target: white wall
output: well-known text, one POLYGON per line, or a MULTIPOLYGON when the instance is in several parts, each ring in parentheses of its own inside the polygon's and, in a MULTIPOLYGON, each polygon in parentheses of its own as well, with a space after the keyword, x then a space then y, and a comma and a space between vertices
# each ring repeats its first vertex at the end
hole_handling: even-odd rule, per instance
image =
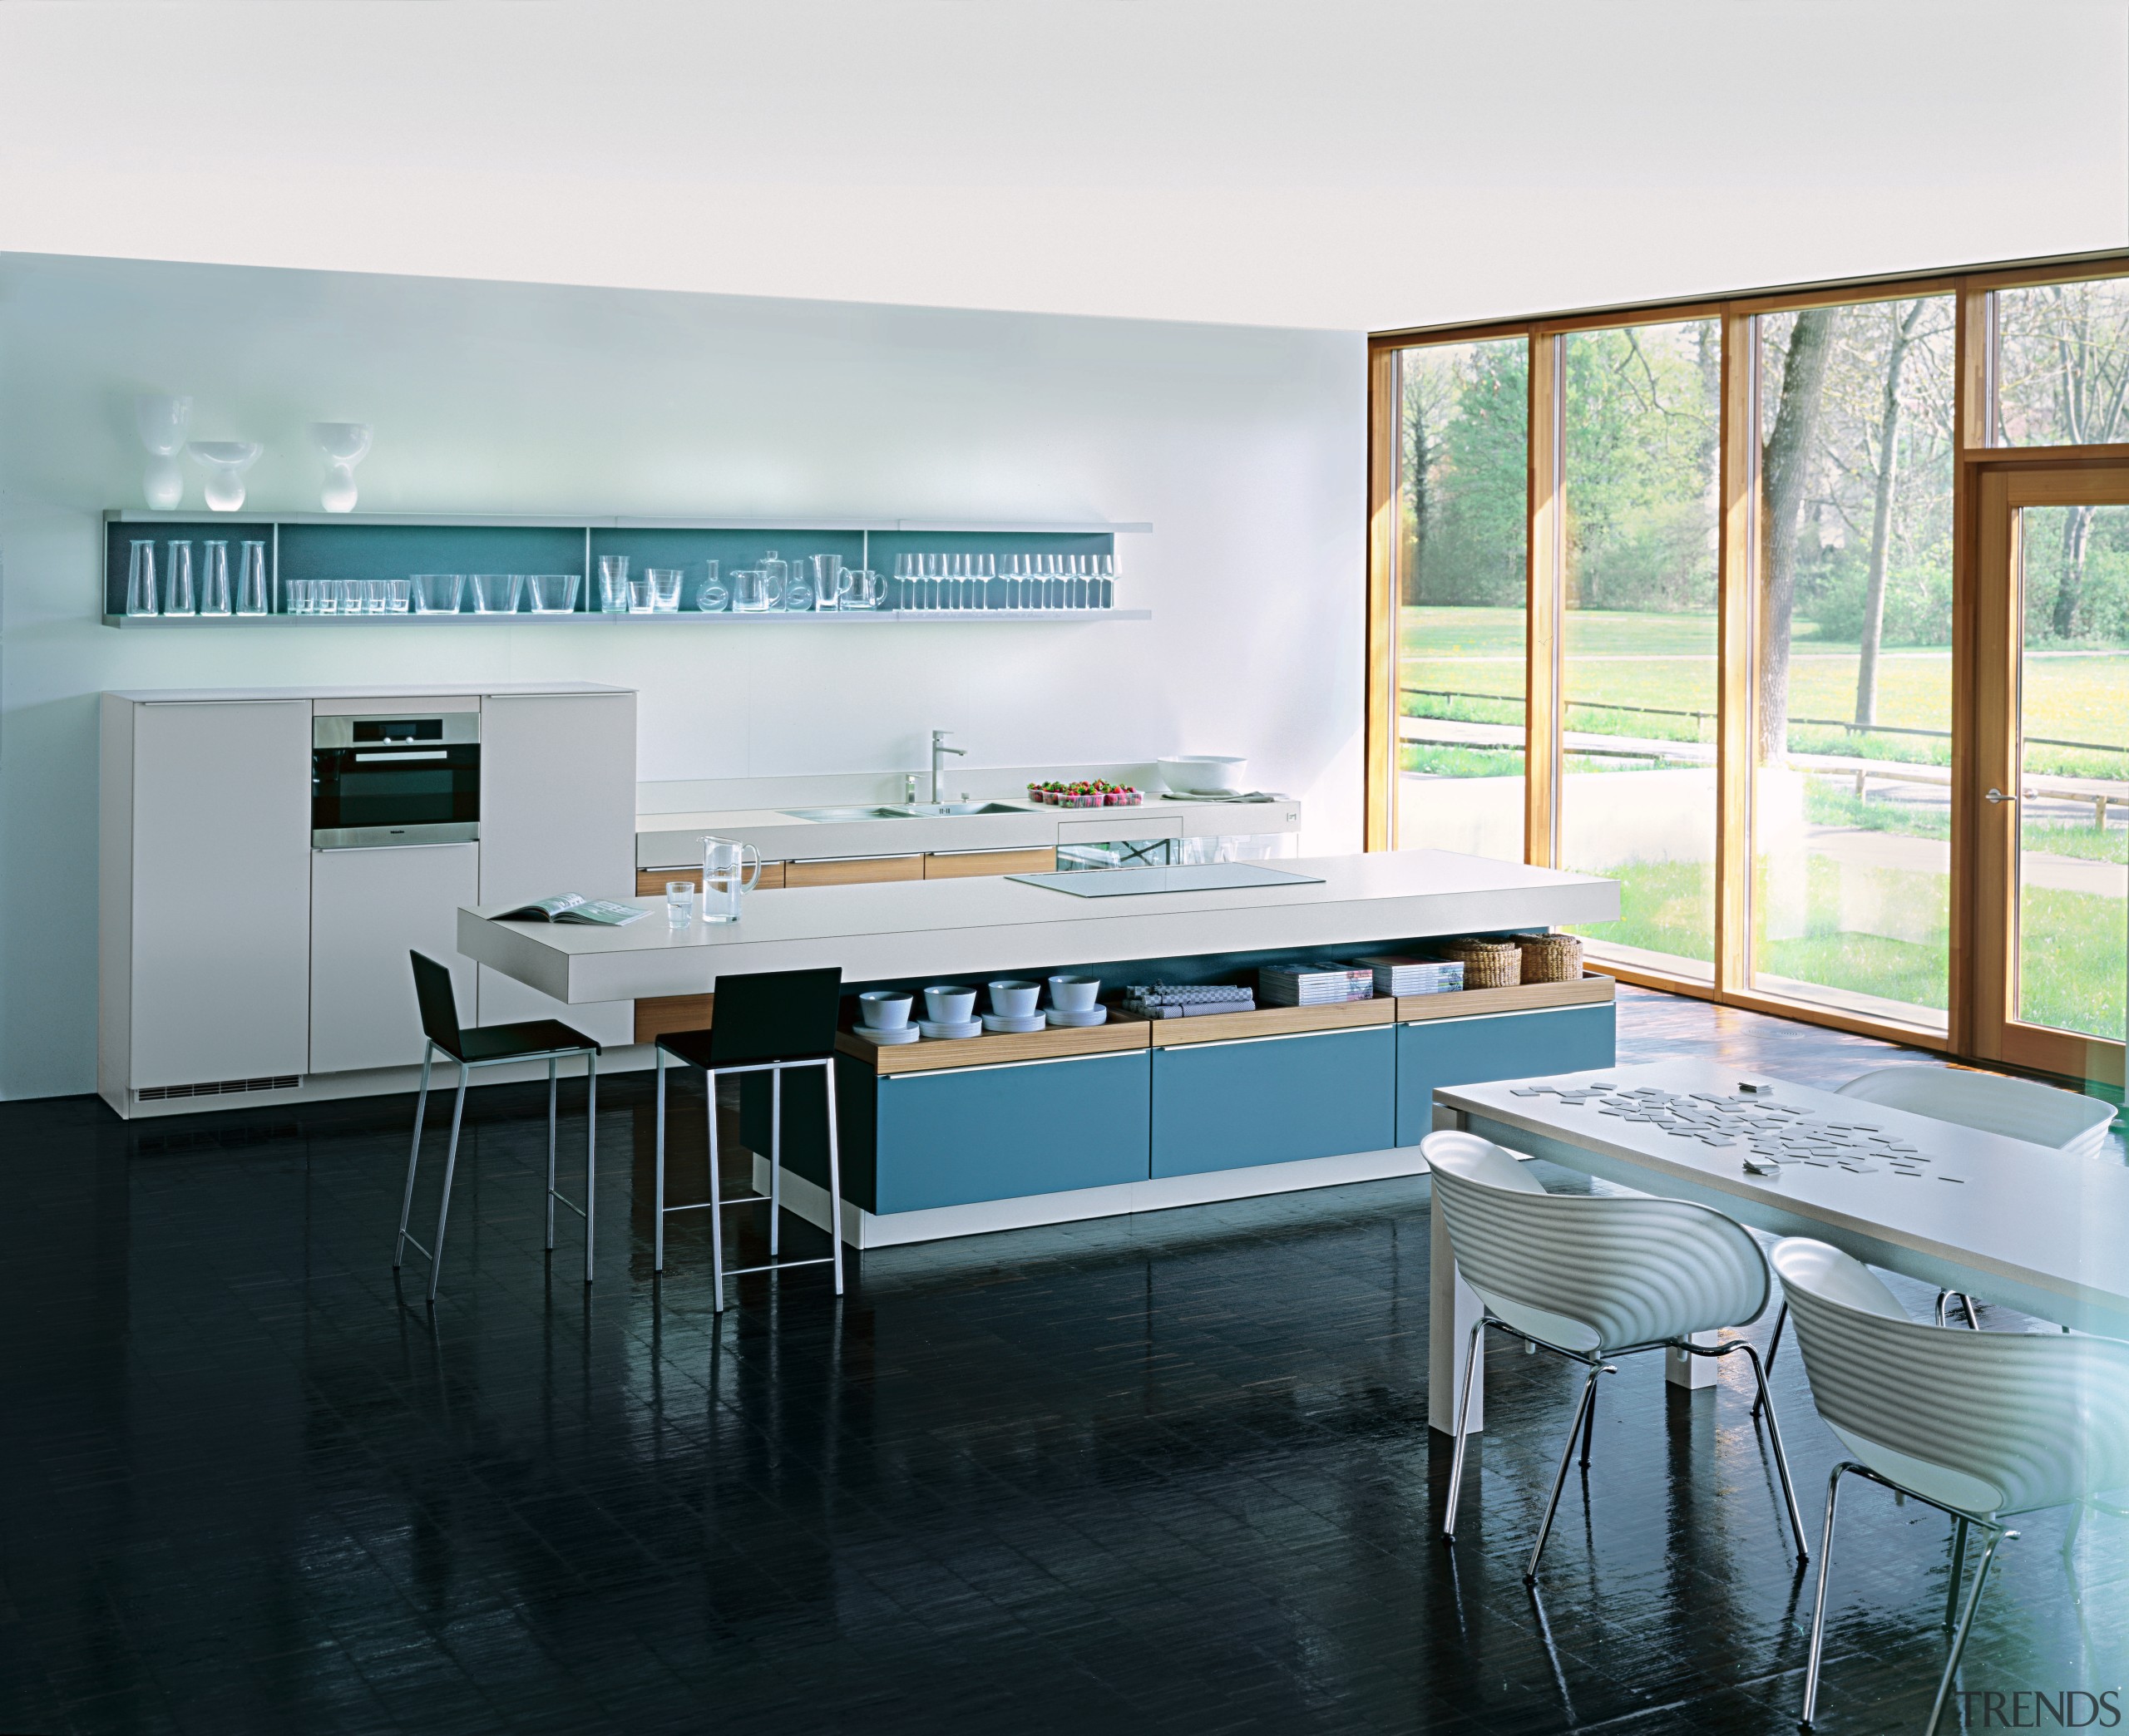
POLYGON ((552 0, 439 5, 184 0, 174 4, 0 4, 0 248, 1346 329, 1379 328, 2122 244, 2129 236, 2129 12, 2119 0, 552 0))
POLYGON ((1115 762, 1187 750, 1247 753, 1258 781, 1307 799, 1311 848, 1359 847, 1365 368, 1357 335, 0 255, 0 545, 6 622, 0 693, 0 1093, 12 1097, 91 1089, 94 1033, 95 693, 102 688, 301 681, 416 683, 568 675, 640 688, 643 779, 749 777, 919 767, 931 727, 957 728, 975 766, 1115 762), (310 418, 369 420, 377 445, 358 473, 365 510, 1153 520, 1155 534, 1119 540, 1125 599, 1153 606, 1154 620, 1069 626, 1000 623, 770 631, 289 627, 229 632, 112 629, 97 624, 100 510, 137 504, 143 456, 130 430, 131 395, 160 388, 195 396, 195 435, 264 440, 248 506, 314 511, 322 462, 301 441, 310 418))

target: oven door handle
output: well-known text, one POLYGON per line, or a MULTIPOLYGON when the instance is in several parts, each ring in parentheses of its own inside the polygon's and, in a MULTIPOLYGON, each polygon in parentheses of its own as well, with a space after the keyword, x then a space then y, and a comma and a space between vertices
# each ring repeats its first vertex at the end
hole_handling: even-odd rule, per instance
POLYGON ((400 752, 355 752, 352 757, 356 763, 444 760, 449 757, 447 750, 438 749, 422 751, 400 752))

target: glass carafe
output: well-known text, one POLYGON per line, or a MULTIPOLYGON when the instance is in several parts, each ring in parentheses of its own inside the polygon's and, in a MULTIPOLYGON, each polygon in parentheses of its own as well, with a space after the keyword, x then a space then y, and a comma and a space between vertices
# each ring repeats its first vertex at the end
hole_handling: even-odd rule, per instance
POLYGON ((700 840, 704 848, 702 915, 707 923, 735 922, 741 919, 743 895, 753 889, 759 877, 762 861, 752 845, 707 835, 700 840))

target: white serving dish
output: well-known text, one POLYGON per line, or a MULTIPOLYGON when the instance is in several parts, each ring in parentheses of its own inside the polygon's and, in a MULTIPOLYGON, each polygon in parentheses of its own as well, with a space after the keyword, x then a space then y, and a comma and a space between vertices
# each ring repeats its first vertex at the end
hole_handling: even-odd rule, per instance
POLYGON ((1242 757, 1213 756, 1184 756, 1159 759, 1157 768, 1168 789, 1187 794, 1241 794, 1246 790, 1247 759, 1242 757))
POLYGON ((862 1027, 859 1033, 876 1045, 888 1046, 918 1042, 921 1034, 917 1025, 906 1023, 901 1026, 890 1028, 862 1027))
POLYGON ((1108 1008, 1099 1004, 1085 1011, 1070 1011, 1051 1008, 1046 1013, 1047 1023, 1052 1026, 1072 1028, 1097 1026, 1105 1023, 1108 1017, 1108 1008))
POLYGON ((948 1023, 927 1020, 921 1021, 917 1028, 924 1038, 936 1040, 960 1040, 980 1037, 983 1033, 983 1025, 980 1020, 971 1019, 964 1023, 948 1023))
POLYGON ((982 1025, 987 1033, 1005 1034, 1031 1033, 1046 1028, 1047 1021, 1042 1013, 1014 1016, 990 1013, 983 1016, 982 1025))

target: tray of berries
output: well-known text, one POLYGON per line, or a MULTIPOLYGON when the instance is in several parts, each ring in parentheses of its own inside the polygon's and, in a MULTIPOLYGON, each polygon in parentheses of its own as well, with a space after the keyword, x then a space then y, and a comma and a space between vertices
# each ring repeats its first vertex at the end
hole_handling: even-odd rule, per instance
POLYGON ((1113 783, 1104 779, 1067 782, 1055 781, 1028 783, 1027 791, 1030 801, 1040 804, 1075 808, 1134 806, 1142 805, 1143 795, 1134 787, 1113 783))

